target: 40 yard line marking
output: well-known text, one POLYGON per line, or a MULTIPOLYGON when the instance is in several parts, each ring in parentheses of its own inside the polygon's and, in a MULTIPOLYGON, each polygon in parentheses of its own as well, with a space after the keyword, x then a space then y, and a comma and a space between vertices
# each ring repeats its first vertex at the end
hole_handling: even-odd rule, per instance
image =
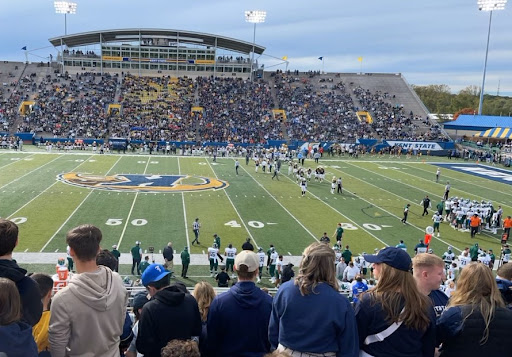
MULTIPOLYGON (((251 239, 253 240, 256 246, 256 247, 260 247, 257 243, 253 236, 246 225, 240 214, 236 208, 228 194, 225 189, 223 190, 225 194, 232 206, 239 218, 242 224, 246 230, 251 239)), ((218 177, 216 173, 213 169, 212 165, 210 163, 206 157, 205 160, 213 173, 215 176, 217 180, 218 178, 218 177)))
MULTIPOLYGON (((126 220, 120 237, 117 245, 119 250, 123 239, 126 229, 130 221, 130 218, 132 213, 139 194, 139 192, 136 192, 136 193, 126 220)), ((143 175, 145 175, 149 164, 153 157, 149 157, 144 170, 143 175)))
MULTIPOLYGON (((88 198, 95 190, 94 189, 90 189, 90 191, 82 201, 68 217, 58 229, 45 244, 41 249, 40 252, 42 252, 62 229, 80 208, 83 204, 88 198)), ((111 168, 107 171, 106 175, 108 175, 113 168, 115 167, 122 157, 120 156, 111 168)))
MULTIPOLYGON (((54 159, 41 166, 38 167, 15 179, 0 187, 0 189, 2 189, 11 184, 23 178, 28 175, 29 175, 38 170, 49 164, 58 159, 62 157, 63 156, 59 156, 54 159)), ((18 162, 17 160, 16 162, 18 162)))
MULTIPOLYGON (((44 190, 30 200, 25 204, 10 215, 6 218, 9 219, 14 215, 20 211, 31 203, 36 199, 46 192, 60 181, 55 181, 54 183, 49 186, 44 190)), ((74 171, 77 169, 86 162, 88 161, 86 160, 85 160, 73 168, 72 171, 74 171)), ((94 157, 91 154, 89 158, 94 157)))
MULTIPOLYGON (((191 251, 190 245, 190 241, 188 229, 188 225, 187 218, 185 202, 184 198, 184 194, 185 193, 181 192, 182 204, 183 208, 184 220, 186 237, 187 243, 188 251, 191 251)), ((180 159, 179 157, 177 158, 178 164, 178 174, 181 175, 180 159)))
MULTIPOLYGON (((281 208, 285 210, 290 216, 291 217, 314 239, 318 242, 319 240, 315 237, 313 233, 306 228, 293 214, 276 199, 274 195, 273 195, 262 185, 241 165, 240 166, 263 190, 265 190, 266 191, 268 195, 274 199, 274 201, 278 203, 281 208)), ((281 177, 284 175, 280 175, 281 177)))

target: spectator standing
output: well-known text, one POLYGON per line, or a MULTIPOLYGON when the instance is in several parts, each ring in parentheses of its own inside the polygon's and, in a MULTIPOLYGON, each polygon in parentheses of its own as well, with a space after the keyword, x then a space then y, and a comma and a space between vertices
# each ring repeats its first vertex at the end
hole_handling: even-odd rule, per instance
POLYGON ((199 311, 201 316, 202 328, 201 334, 199 340, 199 350, 203 356, 207 356, 207 319, 210 306, 212 302, 216 295, 212 285, 207 282, 202 281, 195 285, 193 294, 198 304, 199 311))
POLYGON ((386 247, 374 255, 364 255, 365 260, 374 264, 374 276, 378 279, 377 286, 362 296, 355 310, 358 328, 360 348, 362 349, 361 356, 414 356, 433 357, 435 348, 435 316, 428 298, 419 291, 410 270, 411 266, 411 259, 407 253, 401 249, 394 247, 386 247))
POLYGON ((188 279, 187 273, 190 262, 190 255, 188 251, 188 247, 186 245, 180 255, 182 263, 182 270, 181 277, 187 279, 188 279))
POLYGON ((38 348, 38 352, 49 351, 50 347, 48 329, 49 331, 50 315, 50 303, 53 291, 53 287, 54 283, 52 278, 48 275, 40 273, 35 273, 31 277, 37 284, 40 291, 40 295, 43 306, 43 312, 40 320, 33 328, 33 336, 38 348))
POLYGON ((439 290, 442 283, 445 278, 445 264, 443 260, 435 255, 426 253, 417 254, 412 260, 413 262, 413 275, 418 288, 421 293, 430 298, 436 317, 440 316, 444 310, 448 302, 448 296, 443 291, 439 290))
POLYGON ((334 258, 334 251, 325 244, 315 242, 306 248, 303 253, 298 275, 294 281, 289 281, 281 285, 273 301, 272 311, 269 328, 269 336, 272 349, 288 353, 292 356, 327 356, 345 356, 355 357, 359 355, 357 336, 357 328, 353 310, 347 298, 340 294, 333 264, 334 258))
POLYGON ((471 357, 476 356, 510 356, 510 348, 506 342, 509 338, 509 333, 512 328, 512 311, 506 308, 491 271, 484 264, 472 263, 464 268, 459 277, 456 290, 453 292, 447 308, 440 318, 437 325, 439 338, 442 345, 440 352, 440 357, 461 356, 471 357))
POLYGON ((168 242, 167 246, 163 249, 163 253, 164 261, 165 261, 164 266, 167 270, 172 271, 173 271, 174 264, 173 261, 174 251, 172 246, 172 242, 168 242))
POLYGON ((140 248, 141 243, 140 241, 136 241, 135 246, 131 248, 132 262, 131 275, 134 275, 134 270, 136 267, 137 275, 141 275, 140 269, 140 265, 142 257, 142 251, 141 246, 140 248))
POLYGON ((111 252, 114 257, 115 257, 117 261, 117 265, 115 271, 116 272, 120 271, 119 270, 119 262, 121 254, 119 250, 117 249, 117 245, 113 245, 112 248, 111 252))
POLYGON ((7 278, 13 281, 16 285, 21 299, 22 313, 21 320, 33 326, 38 322, 42 314, 43 309, 38 286, 31 278, 26 276, 27 271, 19 267, 16 262, 12 260, 12 253, 18 242, 18 226, 14 223, 8 220, 0 219, 0 277, 7 278))
POLYGON ((209 357, 220 356, 224 357, 233 356, 261 356, 270 351, 270 345, 268 339, 268 327, 272 304, 272 298, 257 287, 254 282, 259 273, 259 261, 257 255, 251 251, 242 251, 235 257, 235 270, 239 281, 226 293, 216 296, 210 307, 207 324, 208 344, 209 357), (251 329, 247 329, 247 322, 251 325, 251 329))
POLYGON ((37 346, 32 335, 32 330, 30 325, 20 320, 21 316, 21 299, 17 288, 14 282, 7 278, 0 277, 0 351, 5 356, 13 357, 38 356, 38 351, 37 346))
POLYGON ((142 276, 142 282, 150 294, 151 299, 148 303, 144 305, 139 323, 139 328, 136 343, 137 350, 146 357, 159 357, 161 349, 172 339, 190 339, 195 336, 200 336, 201 332, 201 319, 197 302, 189 293, 184 285, 179 283, 170 285, 170 273, 160 264, 151 264, 146 270, 142 276), (173 321, 177 323, 169 323, 173 321))
POLYGON ((115 357, 119 356, 119 345, 125 320, 128 297, 127 292, 119 275, 107 267, 97 265, 96 257, 100 250, 100 243, 102 239, 102 233, 98 228, 91 225, 83 225, 72 229, 66 234, 66 241, 70 247, 70 253, 75 261, 77 272, 65 287, 54 296, 51 306, 51 314, 49 332, 51 351, 52 357, 68 356, 70 351, 75 355, 84 355, 88 354, 115 357), (90 328, 95 325, 99 328, 90 328))

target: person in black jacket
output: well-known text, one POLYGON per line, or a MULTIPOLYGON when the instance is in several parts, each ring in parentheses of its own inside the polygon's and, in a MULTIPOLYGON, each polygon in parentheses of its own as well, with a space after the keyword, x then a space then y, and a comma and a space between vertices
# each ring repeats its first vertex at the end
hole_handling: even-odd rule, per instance
POLYGON ((189 293, 184 285, 179 283, 170 285, 170 273, 160 264, 151 264, 142 275, 142 283, 148 289, 151 299, 148 303, 144 305, 139 323, 139 328, 136 343, 137 351, 147 357, 159 357, 161 349, 172 339, 190 339, 195 336, 200 336, 202 328, 201 318, 197 302, 189 293))
POLYGON ((242 246, 242 250, 247 250, 254 251, 254 246, 250 243, 251 239, 249 236, 246 240, 246 241, 242 246))
POLYGON ((22 312, 21 321, 25 322, 32 326, 37 324, 41 317, 43 309, 38 286, 36 282, 26 275, 27 271, 19 267, 16 262, 12 260, 12 253, 18 242, 18 226, 14 223, 8 220, 0 219, 0 276, 12 280, 16 285, 21 298, 22 312))
POLYGON ((169 242, 165 248, 163 250, 163 256, 165 261, 164 266, 166 269, 172 272, 173 268, 173 257, 174 251, 172 247, 172 242, 169 242))

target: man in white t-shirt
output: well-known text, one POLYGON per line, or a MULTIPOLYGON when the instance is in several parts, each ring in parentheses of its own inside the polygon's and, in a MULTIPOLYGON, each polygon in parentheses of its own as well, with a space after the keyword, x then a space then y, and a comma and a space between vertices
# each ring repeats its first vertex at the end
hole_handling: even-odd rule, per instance
POLYGON ((358 275, 360 271, 358 267, 354 265, 355 264, 351 261, 345 269, 343 275, 343 280, 348 282, 352 282, 355 278, 357 274, 358 275))

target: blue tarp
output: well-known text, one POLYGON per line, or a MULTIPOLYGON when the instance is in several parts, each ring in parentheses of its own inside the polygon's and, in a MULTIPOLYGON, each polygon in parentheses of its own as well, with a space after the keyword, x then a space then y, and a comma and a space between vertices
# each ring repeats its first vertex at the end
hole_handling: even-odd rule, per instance
POLYGON ((508 116, 489 116, 481 115, 483 116, 473 115, 461 115, 454 121, 448 122, 443 125, 444 129, 461 130, 472 130, 479 131, 497 127, 512 127, 512 117, 508 116))

